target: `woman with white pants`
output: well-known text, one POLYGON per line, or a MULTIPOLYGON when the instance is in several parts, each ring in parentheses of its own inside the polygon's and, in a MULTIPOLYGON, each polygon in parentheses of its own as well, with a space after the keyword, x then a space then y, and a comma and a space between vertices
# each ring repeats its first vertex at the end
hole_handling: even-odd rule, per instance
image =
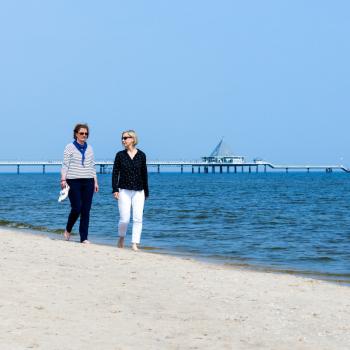
POLYGON ((138 138, 136 132, 132 130, 122 132, 122 143, 125 149, 117 153, 115 159, 113 169, 112 180, 113 196, 118 201, 118 205, 120 217, 118 228, 119 237, 118 244, 119 249, 124 247, 124 241, 130 219, 131 209, 133 216, 132 239, 132 249, 136 251, 140 242, 142 229, 142 224, 144 204, 145 198, 149 197, 147 168, 146 161, 146 155, 140 150, 135 147, 138 142, 138 138))

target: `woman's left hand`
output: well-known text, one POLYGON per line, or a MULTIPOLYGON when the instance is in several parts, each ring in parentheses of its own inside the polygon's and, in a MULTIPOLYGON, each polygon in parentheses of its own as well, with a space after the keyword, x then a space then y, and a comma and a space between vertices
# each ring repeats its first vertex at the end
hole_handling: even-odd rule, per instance
POLYGON ((98 192, 99 191, 99 187, 97 183, 96 182, 94 186, 95 188, 94 187, 95 192, 98 192))

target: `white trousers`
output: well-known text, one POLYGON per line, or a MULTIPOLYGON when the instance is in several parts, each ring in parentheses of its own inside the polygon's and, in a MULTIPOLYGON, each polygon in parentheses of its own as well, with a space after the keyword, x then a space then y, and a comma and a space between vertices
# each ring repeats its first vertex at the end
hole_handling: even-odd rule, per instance
POLYGON ((128 225, 130 221, 131 209, 132 207, 133 215, 132 240, 132 243, 136 243, 139 244, 141 236, 144 204, 145 198, 144 191, 138 191, 123 189, 119 189, 119 196, 118 205, 120 217, 118 228, 120 238, 121 237, 125 237, 127 231, 128 225))

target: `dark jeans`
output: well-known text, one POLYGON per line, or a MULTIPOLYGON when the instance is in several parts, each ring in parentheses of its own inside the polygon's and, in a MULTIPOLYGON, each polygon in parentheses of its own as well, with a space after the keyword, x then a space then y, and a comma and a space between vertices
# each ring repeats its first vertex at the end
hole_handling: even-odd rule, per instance
POLYGON ((71 211, 69 215, 67 224, 65 229, 69 232, 71 232, 74 225, 79 217, 80 215, 80 227, 79 225, 80 241, 82 242, 88 239, 88 231, 90 211, 94 192, 94 178, 82 179, 67 179, 67 182, 70 187, 69 194, 69 198, 71 205, 71 211))

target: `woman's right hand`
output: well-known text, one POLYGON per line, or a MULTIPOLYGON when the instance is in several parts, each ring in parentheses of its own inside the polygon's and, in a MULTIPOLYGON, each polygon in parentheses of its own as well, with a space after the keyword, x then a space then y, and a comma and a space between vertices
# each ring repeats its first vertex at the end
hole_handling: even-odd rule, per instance
POLYGON ((120 199, 119 198, 119 192, 114 192, 113 195, 116 200, 120 199))
POLYGON ((61 180, 60 185, 61 185, 61 189, 64 189, 66 186, 66 180, 62 179, 64 180, 61 180))

